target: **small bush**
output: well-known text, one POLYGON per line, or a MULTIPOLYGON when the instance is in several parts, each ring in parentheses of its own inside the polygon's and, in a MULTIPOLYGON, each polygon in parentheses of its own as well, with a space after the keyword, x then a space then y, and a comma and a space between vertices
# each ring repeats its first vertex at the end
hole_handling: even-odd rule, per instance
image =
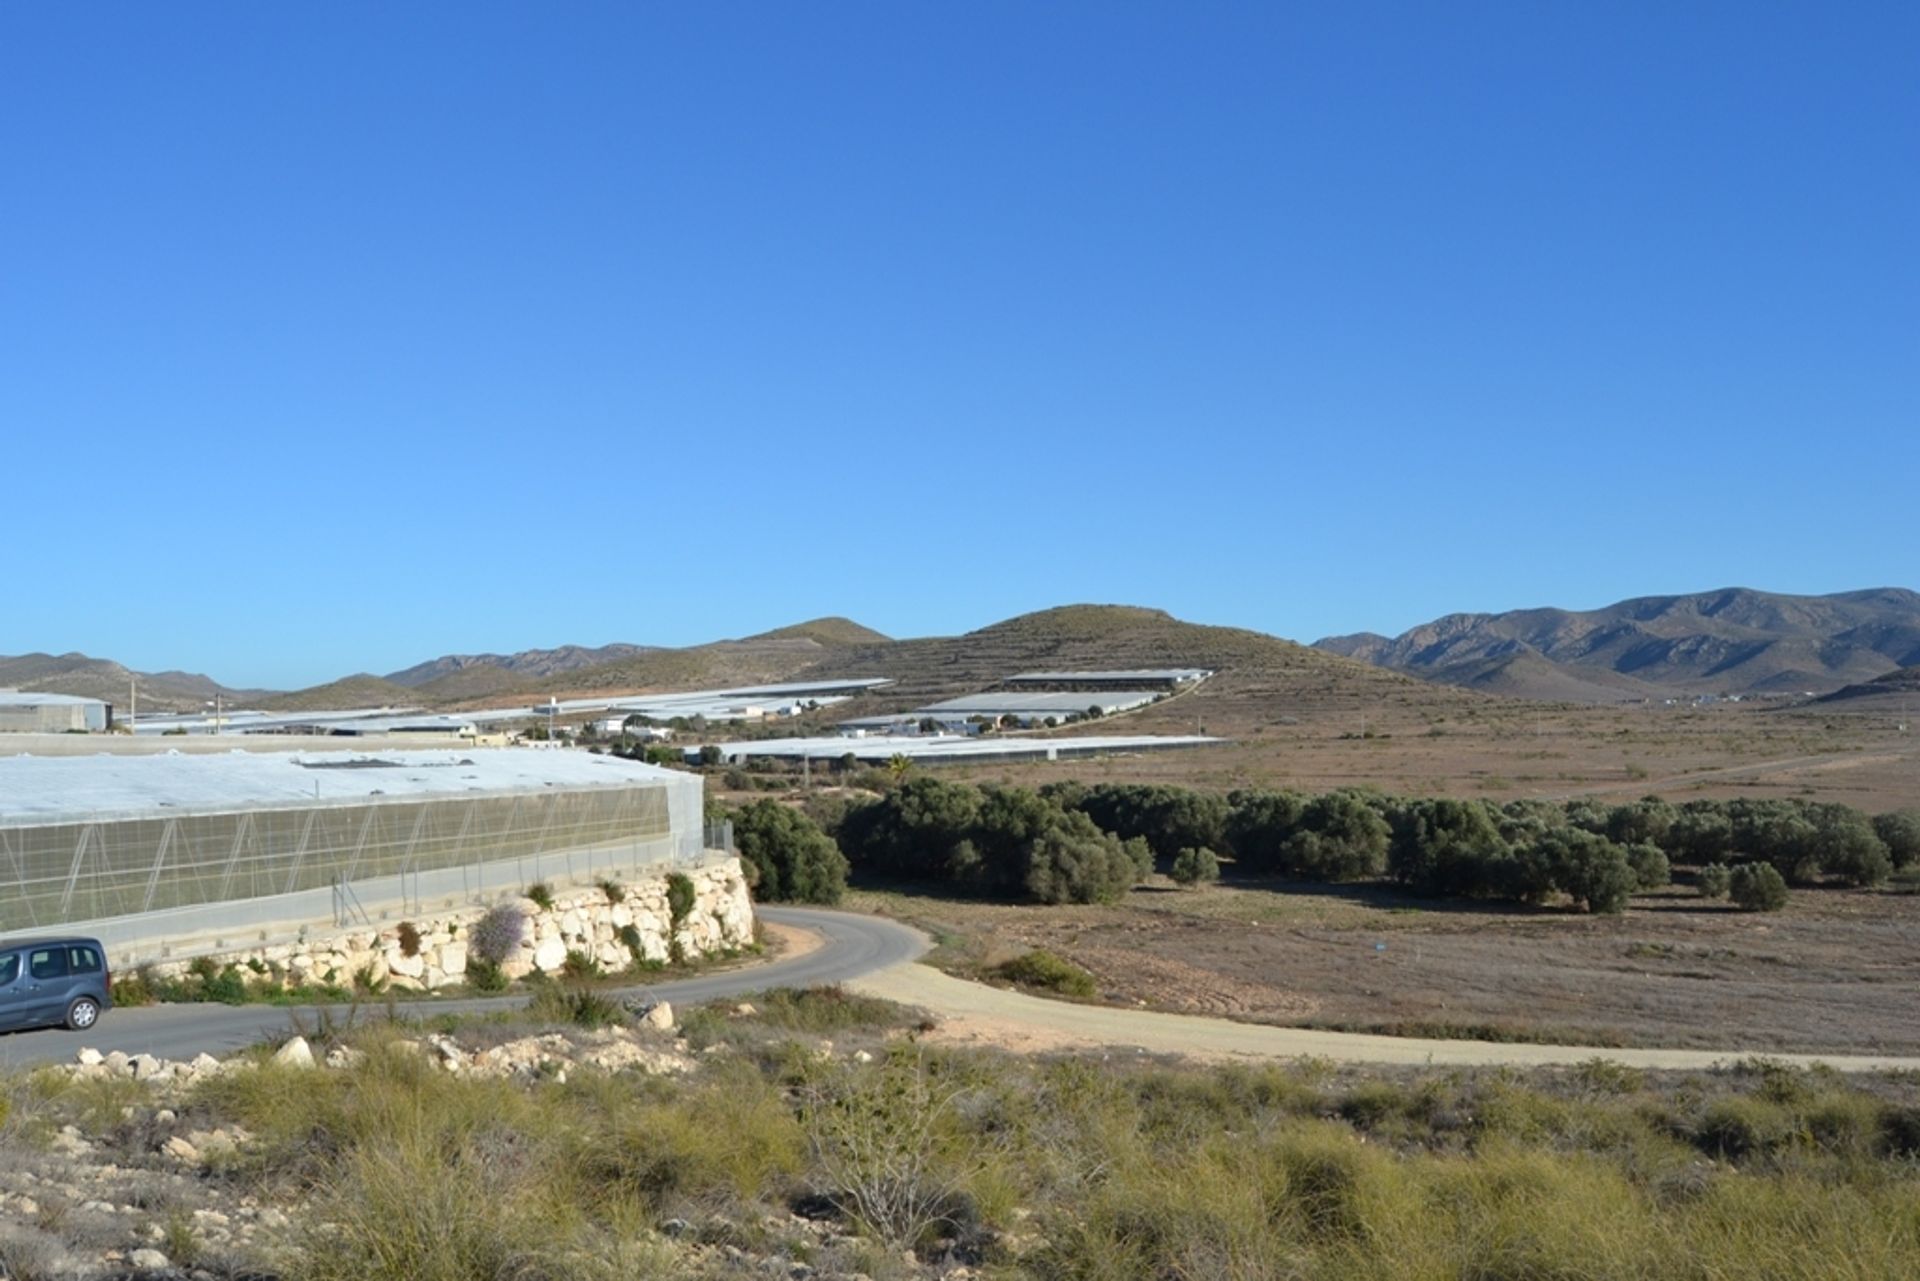
POLYGON ((536 881, 525 890, 525 897, 533 902, 543 911, 552 911, 555 905, 555 897, 552 889, 545 881, 536 881))
POLYGON ((1636 888, 1643 891, 1661 888, 1670 883, 1671 871, 1668 858, 1660 848, 1650 843, 1636 843, 1625 846, 1627 860, 1635 878, 1636 888))
POLYGON ((418 929, 411 921, 402 921, 397 928, 397 940, 402 955, 409 958, 417 957, 420 953, 422 939, 418 929))
POLYGON ((245 1004, 248 999, 246 983, 239 966, 229 963, 211 977, 203 980, 201 995, 203 1000, 232 1005, 245 1004))
POLYGON ((617 906, 625 902, 627 895, 626 887, 616 879, 609 878, 601 880, 599 887, 611 905, 617 906))
POLYGON ((598 960, 589 952, 583 949, 569 949, 564 960, 562 971, 567 978, 579 980, 600 977, 602 971, 598 960))
POLYGON ((618 1000, 587 988, 565 986, 546 981, 538 985, 528 1007, 530 1016, 545 1022, 568 1024, 589 1029, 618 1025, 626 1022, 626 1012, 618 1000))
POLYGON ((1176 856, 1170 868, 1170 876, 1178 884, 1189 887, 1218 881, 1220 874, 1220 865, 1217 857, 1211 849, 1184 848, 1176 856))
POLYGON ((667 877, 667 899, 672 927, 676 932, 690 916, 697 898, 696 888, 690 877, 675 871, 667 877))
POLYGON ((1039 988, 1078 998, 1092 998, 1096 992, 1096 983, 1092 974, 1051 951, 1038 949, 1003 963, 993 970, 997 975, 1022 986, 1039 988))
POLYGON ((491 909, 472 927, 469 940, 470 951, 475 956, 496 967, 504 963, 520 946, 525 939, 527 924, 525 915, 515 904, 501 904, 491 909))
POLYGON ((160 985, 156 980, 151 967, 142 965, 132 975, 119 978, 112 984, 111 997, 114 1006, 127 1008, 151 1005, 161 999, 160 985))
POLYGON ((637 926, 630 924, 618 928, 618 939, 630 952, 633 964, 640 964, 646 961, 643 938, 637 926))
POLYGON ((1731 870, 1727 865, 1719 863, 1710 863, 1701 868, 1696 879, 1698 890, 1702 897, 1717 899, 1727 897, 1730 891, 1731 881, 1731 870))
POLYGON ((1787 905, 1788 890, 1784 877, 1772 864, 1754 863, 1743 863, 1730 870, 1729 891, 1732 901, 1743 910, 1764 912, 1779 911, 1787 905))
POLYGON ((465 973, 468 984, 479 992, 500 992, 507 988, 508 980, 500 964, 475 954, 470 954, 465 973))

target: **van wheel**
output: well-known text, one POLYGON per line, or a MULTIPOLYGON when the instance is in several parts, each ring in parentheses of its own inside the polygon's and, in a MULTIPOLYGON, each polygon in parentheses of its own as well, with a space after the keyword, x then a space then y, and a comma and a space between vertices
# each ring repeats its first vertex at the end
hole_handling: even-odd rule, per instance
POLYGON ((97 1002, 89 997, 82 997, 73 1001, 67 1011, 65 1023, 68 1028, 74 1030, 85 1030, 96 1023, 100 1013, 100 1008, 97 1002))

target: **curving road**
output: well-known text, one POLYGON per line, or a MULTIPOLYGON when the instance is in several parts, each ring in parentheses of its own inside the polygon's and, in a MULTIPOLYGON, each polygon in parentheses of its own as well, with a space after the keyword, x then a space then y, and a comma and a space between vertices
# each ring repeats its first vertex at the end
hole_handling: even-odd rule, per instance
MULTIPOLYGON (((86 1033, 56 1029, 0 1034, 0 1065, 18 1066, 71 1061, 82 1047, 184 1061, 204 1052, 218 1056, 269 1039, 289 1035, 295 1017, 311 1021, 319 1016, 316 1007, 231 1006, 192 1004, 113 1010, 86 1033)), ((792 957, 686 979, 620 989, 622 993, 686 1005, 773 987, 841 983, 909 962, 926 950, 926 940, 914 930, 880 918, 814 909, 761 907, 756 911, 766 921, 818 933, 823 945, 792 957)), ((403 1000, 395 1005, 402 1017, 427 1017, 514 1009, 525 1004, 524 995, 488 998, 403 1000)))
MULTIPOLYGON (((967 981, 912 962, 928 948, 918 931, 882 918, 817 909, 759 908, 763 920, 819 935, 820 946, 781 959, 682 980, 618 989, 626 994, 690 1005, 772 987, 846 983, 863 992, 926 1009, 939 1016, 940 1039, 1039 1052, 1113 1048, 1216 1060, 1293 1058, 1308 1054, 1352 1063, 1540 1066, 1603 1058, 1645 1068, 1709 1068, 1744 1056, 1742 1051, 1635 1049, 1432 1040, 1318 1031, 1243 1023, 1214 1018, 1056 1001, 967 981)), ((205 1052, 218 1055, 291 1033, 294 1018, 314 1019, 318 1010, 262 1006, 172 1005, 111 1011, 88 1033, 51 1030, 0 1035, 0 1066, 69 1061, 82 1046, 180 1060, 205 1052)), ((395 1006, 404 1018, 510 1010, 526 1003, 524 995, 488 998, 409 1000, 395 1006)), ((1920 1057, 1770 1053, 1769 1058, 1797 1064, 1822 1063, 1843 1071, 1920 1070, 1920 1057)))

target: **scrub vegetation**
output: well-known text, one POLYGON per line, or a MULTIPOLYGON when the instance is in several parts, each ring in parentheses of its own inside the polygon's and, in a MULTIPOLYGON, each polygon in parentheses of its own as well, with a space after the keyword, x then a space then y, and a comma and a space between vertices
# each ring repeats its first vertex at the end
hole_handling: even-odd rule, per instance
MULTIPOLYGON (((172 1105, 193 1128, 238 1127, 251 1138, 205 1171, 202 1190, 287 1211, 289 1226, 249 1260, 208 1260, 209 1267, 267 1267, 288 1278, 451 1281, 506 1276, 628 1277, 859 1274, 898 1281, 970 1266, 980 1278, 1423 1277, 1635 1279, 1890 1277, 1920 1274, 1920 1084, 1909 1078, 1846 1078, 1752 1060, 1720 1072, 1647 1075, 1602 1061, 1551 1072, 1336 1069, 1323 1063, 1213 1067, 1082 1057, 1038 1059, 918 1044, 916 1013, 834 992, 786 991, 690 1012, 684 1031, 696 1065, 682 1076, 596 1073, 502 1081, 443 1072, 382 1023, 346 1032, 356 1065, 315 1072, 263 1066, 209 1080, 172 1105)), ((43 1074, 6 1081, 0 1156, 23 1169, 69 1124, 118 1162, 154 1163, 144 1086, 75 1082, 43 1074)))

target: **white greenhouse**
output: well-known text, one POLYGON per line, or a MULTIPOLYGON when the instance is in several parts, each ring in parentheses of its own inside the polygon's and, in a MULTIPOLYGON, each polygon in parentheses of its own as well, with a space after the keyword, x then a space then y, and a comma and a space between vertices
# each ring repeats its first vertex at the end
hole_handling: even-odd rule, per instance
POLYGON ((369 920, 384 908, 488 899, 539 880, 579 883, 662 864, 698 862, 703 848, 702 782, 697 776, 611 757, 556 750, 508 750, 113 756, 0 757, 0 934, 81 928, 112 942, 265 937, 298 925, 369 920))

